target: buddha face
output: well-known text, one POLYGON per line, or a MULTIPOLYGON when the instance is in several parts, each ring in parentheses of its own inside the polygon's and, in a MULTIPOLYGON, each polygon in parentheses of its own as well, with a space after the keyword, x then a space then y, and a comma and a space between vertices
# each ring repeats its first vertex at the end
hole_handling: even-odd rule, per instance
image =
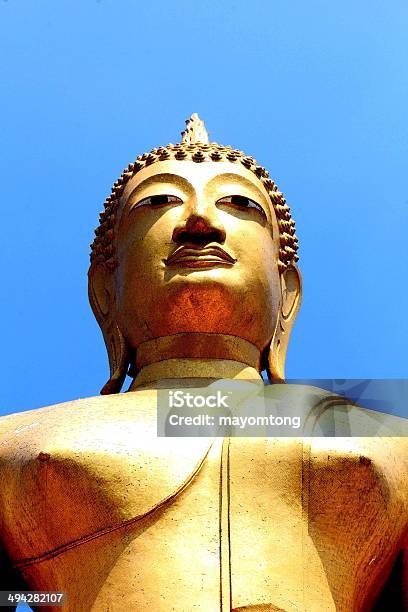
POLYGON ((154 163, 138 172, 127 184, 121 200, 121 210, 116 239, 118 266, 114 273, 116 319, 120 330, 129 346, 136 348, 142 342, 152 338, 186 332, 201 332, 234 335, 251 342, 261 350, 269 343, 274 331, 281 299, 281 287, 278 269, 279 234, 275 214, 266 190, 254 174, 241 165, 228 162, 197 162, 172 160, 154 163))

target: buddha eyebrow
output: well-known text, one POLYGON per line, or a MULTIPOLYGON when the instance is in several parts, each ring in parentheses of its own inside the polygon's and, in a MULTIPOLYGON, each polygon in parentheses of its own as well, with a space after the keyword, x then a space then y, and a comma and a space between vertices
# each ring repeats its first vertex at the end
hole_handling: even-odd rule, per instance
POLYGON ((156 174, 145 179, 141 183, 136 186, 126 199, 126 204, 132 198, 134 198, 139 192, 153 184, 161 183, 172 183, 176 185, 180 186, 187 191, 192 191, 193 187, 189 181, 183 177, 179 175, 170 173, 164 173, 160 174, 156 174))
POLYGON ((230 182, 239 184, 248 188, 252 190, 258 194, 258 196, 265 200, 265 197, 261 190, 260 190, 256 184, 241 175, 230 172, 219 174, 213 177, 208 181, 207 185, 211 185, 212 182, 216 179, 222 179, 230 181, 230 182))

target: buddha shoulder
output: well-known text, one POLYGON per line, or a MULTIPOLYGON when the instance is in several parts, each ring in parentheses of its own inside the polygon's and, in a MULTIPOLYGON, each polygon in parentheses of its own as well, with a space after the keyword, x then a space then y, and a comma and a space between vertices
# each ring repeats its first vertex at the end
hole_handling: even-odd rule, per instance
POLYGON ((359 481, 361 470, 365 470, 377 483, 383 483, 387 491, 393 494, 394 498, 398 497, 404 506, 408 517, 408 419, 364 408, 346 401, 341 397, 334 395, 318 402, 312 411, 308 431, 312 436, 310 444, 310 459, 314 464, 315 474, 326 474, 325 478, 332 479, 335 473, 358 474, 359 481))
POLYGON ((148 513, 181 490, 194 475, 205 457, 211 442, 207 439, 158 438, 156 434, 156 392, 151 390, 108 396, 92 397, 0 418, 0 503, 4 529, 9 533, 16 532, 15 525, 19 525, 18 534, 38 533, 43 541, 30 542, 20 535, 14 542, 16 558, 26 558, 104 530, 116 527, 148 513), (78 521, 72 519, 76 516, 80 517, 78 521))
POLYGON ((132 425, 133 434, 137 431, 144 432, 155 427, 155 411, 156 393, 150 390, 135 393, 90 397, 5 416, 0 419, 0 433, 2 448, 20 450, 25 456, 28 451, 35 452, 44 443, 51 445, 56 449, 60 447, 67 450, 76 448, 83 450, 84 446, 95 446, 99 447, 103 444, 104 434, 111 434, 106 438, 112 441, 117 430, 122 439, 126 428, 132 425))

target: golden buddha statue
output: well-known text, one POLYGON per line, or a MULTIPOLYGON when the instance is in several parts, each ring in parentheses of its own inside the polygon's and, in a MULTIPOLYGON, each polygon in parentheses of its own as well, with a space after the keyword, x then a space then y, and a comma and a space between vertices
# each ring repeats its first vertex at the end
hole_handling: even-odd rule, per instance
POLYGON ((193 114, 179 144, 154 149, 129 165, 108 196, 92 248, 89 282, 90 303, 101 328, 109 355, 110 377, 99 396, 3 417, 0 423, 2 590, 66 591, 64 610, 81 612, 130 611, 179 612, 253 611, 352 612, 376 609, 396 610, 408 605, 408 567, 404 556, 408 515, 407 450, 406 438, 318 438, 306 437, 176 438, 156 436, 156 405, 160 380, 175 386, 198 386, 222 379, 262 382, 261 371, 266 371, 271 383, 283 383, 287 343, 301 300, 301 280, 297 265, 297 240, 289 206, 266 171, 243 152, 209 142, 203 122, 193 114), (127 372, 134 378, 128 392, 120 394, 127 372))

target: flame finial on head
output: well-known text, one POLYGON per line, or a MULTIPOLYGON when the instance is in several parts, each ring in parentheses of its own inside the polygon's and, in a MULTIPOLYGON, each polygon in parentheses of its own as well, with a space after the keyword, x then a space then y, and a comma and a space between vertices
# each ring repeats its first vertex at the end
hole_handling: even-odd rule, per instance
POLYGON ((194 113, 190 118, 186 120, 186 129, 181 133, 182 137, 181 142, 188 145, 199 143, 208 144, 209 140, 207 131, 204 123, 199 117, 197 113, 194 113))

